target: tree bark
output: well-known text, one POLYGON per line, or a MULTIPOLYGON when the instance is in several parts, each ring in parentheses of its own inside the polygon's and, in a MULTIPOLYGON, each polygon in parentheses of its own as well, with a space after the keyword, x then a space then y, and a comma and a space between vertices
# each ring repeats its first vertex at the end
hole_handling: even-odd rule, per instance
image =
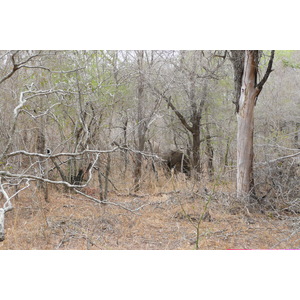
POLYGON ((258 92, 255 87, 256 83, 256 77, 257 67, 255 61, 255 51, 245 51, 244 71, 242 79, 242 83, 240 96, 238 104, 239 109, 237 115, 238 130, 237 135, 237 197, 243 197, 249 194, 254 183, 253 180, 253 159, 254 155, 253 150, 254 115, 254 108, 258 92))
POLYGON ((233 102, 236 106, 236 112, 238 112, 239 108, 238 104, 241 92, 243 74, 244 72, 244 65, 245 51, 243 50, 233 50, 235 51, 231 51, 231 55, 230 59, 233 65, 234 73, 235 96, 235 100, 233 102))
MULTIPOLYGON (((46 140, 44 130, 45 132, 45 127, 44 116, 41 121, 40 128, 38 129, 37 144, 37 152, 43 154, 45 154, 46 150, 46 140)), ((41 177, 47 179, 48 177, 48 163, 42 158, 40 157, 38 158, 41 171, 41 177)), ((37 183, 39 190, 40 188, 43 192, 44 196, 44 200, 49 203, 49 199, 48 186, 47 182, 39 182, 37 183)))
POLYGON ((137 114, 138 118, 137 135, 138 133, 138 143, 137 147, 139 152, 136 155, 135 167, 134 174, 134 190, 137 191, 140 189, 140 183, 142 172, 142 152, 144 151, 146 139, 145 140, 146 128, 145 117, 144 106, 145 94, 144 96, 145 84, 143 73, 143 69, 144 51, 138 51, 137 53, 138 73, 139 71, 137 92, 138 108, 137 114))
POLYGON ((258 64, 258 50, 245 50, 244 65, 240 96, 237 105, 237 121, 238 125, 237 140, 237 197, 239 198, 247 196, 252 192, 253 193, 254 182, 253 171, 253 160, 254 156, 253 147, 254 119, 254 109, 258 96, 261 91, 264 84, 266 82, 271 71, 274 55, 274 51, 271 52, 271 56, 266 73, 259 84, 257 84, 258 64))
POLYGON ((207 106, 205 110, 206 112, 206 118, 205 133, 206 151, 205 150, 207 157, 208 160, 207 165, 207 169, 210 180, 212 180, 214 175, 214 168, 213 163, 214 153, 214 149, 212 145, 211 138, 212 138, 210 133, 209 124, 208 113, 208 109, 207 106))
POLYGON ((3 208, 0 208, 0 242, 4 240, 5 238, 4 219, 5 221, 5 212, 3 208))

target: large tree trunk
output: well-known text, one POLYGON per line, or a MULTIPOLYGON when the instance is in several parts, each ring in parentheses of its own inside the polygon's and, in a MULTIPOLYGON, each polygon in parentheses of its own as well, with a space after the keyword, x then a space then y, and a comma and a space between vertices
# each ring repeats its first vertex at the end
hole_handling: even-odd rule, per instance
POLYGON ((237 196, 242 197, 249 194, 254 183, 253 178, 253 143, 254 121, 254 109, 259 90, 256 89, 256 81, 257 67, 255 55, 256 55, 255 51, 246 51, 245 56, 244 71, 242 79, 241 93, 238 105, 239 105, 237 116, 238 127, 237 138, 237 196))
POLYGON ((235 101, 236 107, 238 127, 237 138, 237 197, 240 198, 250 195, 250 192, 254 193, 253 160, 254 156, 253 147, 254 119, 254 108, 259 94, 272 71, 272 67, 275 51, 272 49, 270 58, 266 72, 261 80, 257 85, 257 79, 259 60, 259 50, 245 50, 244 54, 240 51, 231 51, 232 55, 231 59, 235 70, 235 82, 236 94, 239 98, 235 101), (243 62, 243 68, 241 62, 243 62), (240 88, 240 91, 236 90, 240 88))
POLYGON ((248 96, 246 100, 248 103, 244 109, 242 113, 238 113, 237 118, 238 123, 237 144, 237 193, 238 197, 248 194, 253 186, 253 156, 254 158, 253 149, 253 142, 254 120, 254 108, 253 101, 255 101, 255 98, 248 96))

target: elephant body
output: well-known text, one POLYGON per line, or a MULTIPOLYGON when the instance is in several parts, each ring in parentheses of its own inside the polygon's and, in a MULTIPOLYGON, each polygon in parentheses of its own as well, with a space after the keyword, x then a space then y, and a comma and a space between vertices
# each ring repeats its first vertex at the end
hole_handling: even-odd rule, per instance
POLYGON ((163 154, 162 157, 165 162, 169 170, 173 170, 172 169, 177 172, 182 172, 188 175, 190 175, 191 168, 190 167, 190 161, 187 155, 186 155, 182 152, 178 150, 173 150, 163 154))

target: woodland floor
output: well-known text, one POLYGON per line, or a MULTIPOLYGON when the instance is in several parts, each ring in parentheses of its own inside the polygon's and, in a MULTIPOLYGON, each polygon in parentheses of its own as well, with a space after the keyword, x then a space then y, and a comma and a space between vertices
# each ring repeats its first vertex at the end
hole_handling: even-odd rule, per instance
MULTIPOLYGON (((150 193, 125 194, 110 192, 108 200, 133 210, 139 208, 136 212, 131 212, 118 206, 97 204, 77 194, 51 191, 49 204, 45 202, 41 194, 24 191, 13 203, 15 208, 6 214, 5 225, 6 239, 0 243, 0 250, 7 249, 53 249, 114 250, 137 249, 146 250, 150 249, 167 250, 191 250, 196 248, 197 240, 197 226, 199 230, 199 237, 198 241, 199 249, 295 249, 300 248, 300 233, 292 227, 291 216, 282 213, 267 211, 257 213, 248 211, 240 204, 236 204, 226 185, 198 187, 185 183, 163 192, 154 190, 150 193)), ((97 193, 96 189, 90 189, 89 194, 97 193)))

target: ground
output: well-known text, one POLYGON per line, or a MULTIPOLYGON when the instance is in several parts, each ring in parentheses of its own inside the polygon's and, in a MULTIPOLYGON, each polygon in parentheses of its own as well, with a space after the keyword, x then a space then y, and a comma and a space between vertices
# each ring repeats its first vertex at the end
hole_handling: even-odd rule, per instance
MULTIPOLYGON (((127 249, 136 250, 164 249, 168 250, 217 249, 291 249, 300 248, 299 233, 292 227, 291 216, 270 211, 250 212, 241 205, 236 203, 234 197, 230 196, 226 185, 199 187, 185 183, 185 186, 177 186, 166 191, 152 191, 152 193, 125 193, 109 192, 108 200, 116 204, 98 204, 89 200, 78 194, 51 190, 49 203, 45 202, 41 193, 25 191, 14 202, 14 209, 6 214, 5 225, 6 239, 0 243, 0 249, 44 249, 123 250, 127 249)), ((97 193, 97 188, 85 191, 95 197, 97 193)))

